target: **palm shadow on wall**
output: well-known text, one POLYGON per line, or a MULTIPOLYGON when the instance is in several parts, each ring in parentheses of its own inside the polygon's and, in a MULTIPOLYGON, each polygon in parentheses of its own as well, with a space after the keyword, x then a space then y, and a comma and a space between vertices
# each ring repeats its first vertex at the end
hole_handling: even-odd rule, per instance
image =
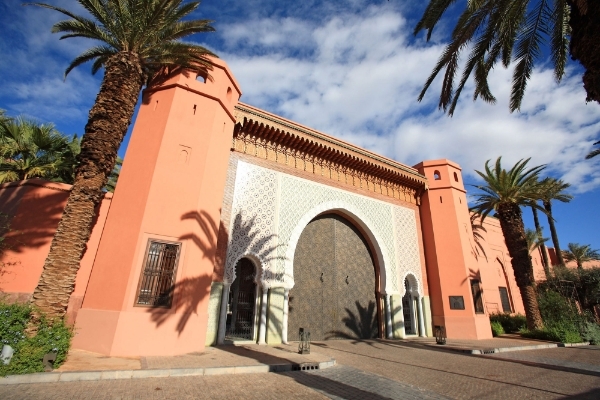
POLYGON ((377 338, 378 332, 378 327, 377 310, 375 302, 370 301, 366 307, 362 306, 359 301, 356 301, 356 314, 351 309, 345 308, 347 315, 341 320, 351 333, 351 335, 348 331, 336 330, 327 332, 326 340, 333 339, 354 339, 355 343, 361 340, 377 338))
MULTIPOLYGON (((198 306, 210 295, 211 283, 222 279, 226 253, 225 243, 228 243, 229 234, 221 221, 217 223, 207 212, 194 210, 181 215, 181 220, 193 220, 201 230, 179 236, 180 241, 189 241, 201 251, 204 259, 212 259, 214 270, 195 277, 187 277, 175 283, 165 295, 173 299, 171 308, 154 307, 147 310, 151 315, 151 320, 159 327, 175 316, 180 316, 175 327, 180 336, 192 316, 198 313, 198 306), (217 246, 223 241, 221 248, 217 246)), ((255 227, 254 218, 244 223, 239 212, 234 218, 234 229, 242 242, 252 243, 260 232, 255 227)), ((266 248, 266 245, 274 235, 270 235, 256 242, 249 250, 264 260, 268 261, 281 258, 273 255, 277 246, 266 248)), ((275 321, 280 325, 281 321, 275 321)))

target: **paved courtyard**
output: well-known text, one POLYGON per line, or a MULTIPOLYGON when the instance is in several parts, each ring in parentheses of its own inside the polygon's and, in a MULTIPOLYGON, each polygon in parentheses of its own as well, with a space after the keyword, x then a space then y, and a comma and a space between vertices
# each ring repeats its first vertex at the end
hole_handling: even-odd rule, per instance
POLYGON ((416 343, 392 341, 329 341, 313 344, 313 352, 337 359, 338 366, 327 369, 307 372, 265 373, 259 374, 159 378, 8 385, 0 385, 0 399, 169 399, 238 399, 318 399, 322 398, 345 399, 437 399, 449 398, 464 399, 600 399, 600 347, 590 346, 571 348, 558 348, 494 354, 489 356, 468 355, 416 343))

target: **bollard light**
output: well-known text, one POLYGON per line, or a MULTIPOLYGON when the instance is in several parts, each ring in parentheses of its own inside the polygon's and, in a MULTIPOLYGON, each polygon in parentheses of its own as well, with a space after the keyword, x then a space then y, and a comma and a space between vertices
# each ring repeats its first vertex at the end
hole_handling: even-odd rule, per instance
POLYGON ((299 354, 310 354, 310 333, 309 331, 305 331, 304 328, 299 328, 299 334, 300 340, 298 350, 299 354))
POLYGON ((446 334, 445 327, 440 325, 436 325, 435 328, 435 333, 436 343, 440 345, 445 345, 446 343, 446 334))
POLYGON ((43 363, 45 372, 52 372, 54 367, 54 362, 56 361, 57 353, 53 352, 49 352, 44 355, 43 359, 43 363))
POLYGON ((0 357, 0 359, 4 365, 8 365, 14 353, 14 349, 9 345, 4 344, 6 345, 3 345, 0 357))

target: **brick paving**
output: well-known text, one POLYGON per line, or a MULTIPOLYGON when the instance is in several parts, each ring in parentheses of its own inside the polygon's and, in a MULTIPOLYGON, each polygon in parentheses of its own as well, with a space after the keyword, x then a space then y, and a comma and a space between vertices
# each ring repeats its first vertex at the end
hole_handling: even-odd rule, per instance
POLYGON ((530 364, 539 364, 547 366, 551 366, 568 371, 584 373, 588 372, 595 373, 600 377, 600 346, 585 346, 583 347, 562 348, 543 350, 534 350, 518 352, 501 353, 485 356, 509 361, 522 362, 530 364))
POLYGON ((306 372, 290 372, 285 374, 303 385, 311 388, 332 399, 381 400, 385 399, 412 400, 424 399, 428 400, 448 398, 435 393, 379 376, 375 374, 364 372, 358 369, 346 366, 337 366, 329 369, 306 372))
POLYGON ((74 382, 70 382, 46 384, 32 384, 0 386, 0 399, 7 400, 35 400, 40 399, 49 400, 84 399, 88 400, 149 399, 171 399, 175 400, 194 399, 255 399, 259 400, 280 399, 327 399, 323 395, 297 382, 292 377, 271 373, 259 374, 239 375, 229 376, 225 375, 206 377, 156 378, 125 380, 74 382))
MULTIPOLYGON (((444 350, 442 346, 436 348, 408 343, 376 341, 328 341, 313 344, 314 351, 334 357, 339 365, 352 366, 366 372, 376 374, 389 379, 457 399, 512 399, 535 398, 545 399, 560 398, 581 398, 600 399, 600 377, 590 373, 579 373, 572 371, 558 370, 543 366, 533 366, 507 361, 494 357, 468 355, 444 350)), ((549 357, 556 351, 575 351, 580 348, 555 348, 536 351, 549 357)))
MULTIPOLYGON (((430 398, 483 399, 557 399, 600 399, 600 373, 595 370, 600 364, 600 348, 591 346, 572 348, 559 348, 495 354, 491 356, 475 356, 445 350, 443 346, 434 347, 414 342, 373 340, 369 341, 332 341, 313 343, 312 351, 328 358, 335 358, 339 366, 319 371, 233 375, 157 378, 78 382, 0 385, 0 399, 61 399, 65 398, 114 399, 138 398, 142 399, 233 398, 287 399, 322 398, 369 399, 400 398, 405 399, 430 398)), ((269 352, 282 350, 269 347, 269 352)))

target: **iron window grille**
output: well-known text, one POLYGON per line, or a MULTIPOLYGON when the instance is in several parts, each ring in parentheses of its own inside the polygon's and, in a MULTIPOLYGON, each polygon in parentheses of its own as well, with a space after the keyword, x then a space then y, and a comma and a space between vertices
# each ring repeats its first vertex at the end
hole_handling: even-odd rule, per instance
POLYGON ((482 291, 481 289, 479 280, 472 280, 470 281, 471 285, 471 289, 474 302, 475 312, 478 313, 484 313, 483 301, 482 296, 482 291))
POLYGON ((508 313, 512 312, 510 301, 508 294, 507 288, 505 287, 499 287, 499 291, 503 312, 508 312, 508 313))
POLYGON ((177 267, 181 244, 179 243, 172 243, 149 240, 144 261, 144 267, 141 273, 136 305, 142 306, 161 307, 170 308, 172 303, 173 292, 177 267))

